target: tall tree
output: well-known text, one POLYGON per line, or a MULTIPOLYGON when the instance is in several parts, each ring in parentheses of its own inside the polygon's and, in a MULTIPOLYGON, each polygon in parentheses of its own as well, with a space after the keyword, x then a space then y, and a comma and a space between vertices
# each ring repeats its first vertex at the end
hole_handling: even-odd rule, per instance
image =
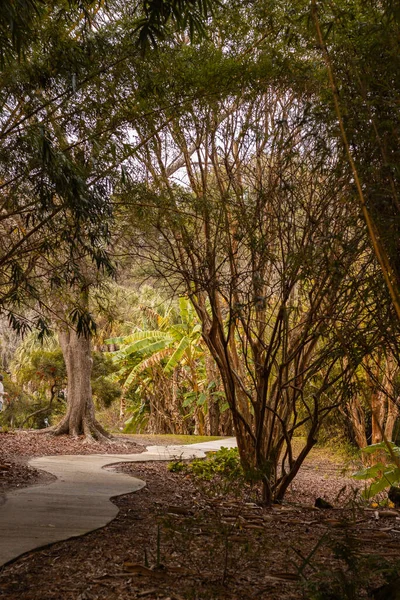
POLYGON ((27 305, 37 311, 36 326, 46 329, 46 316, 55 312, 46 289, 55 290, 63 285, 63 293, 68 293, 68 285, 75 293, 75 301, 63 318, 60 336, 69 377, 69 411, 56 432, 104 434, 94 420, 90 386, 90 337, 93 323, 88 312, 88 303, 81 298, 87 294, 86 270, 88 262, 111 273, 112 268, 106 249, 111 213, 109 198, 113 176, 119 178, 119 167, 124 153, 123 141, 119 142, 119 128, 129 124, 137 110, 135 94, 122 111, 124 67, 131 59, 140 60, 140 46, 146 47, 148 38, 154 41, 164 35, 163 28, 189 23, 192 31, 201 30, 200 16, 206 17, 211 6, 209 2, 187 1, 138 4, 133 11, 123 2, 104 3, 99 0, 75 0, 44 3, 33 0, 13 2, 6 0, 0 10, 0 56, 2 63, 0 86, 0 190, 1 196, 0 309, 7 313, 12 325, 22 332, 32 325, 19 309, 27 305), (118 112, 110 109, 119 93, 118 112), (137 39, 132 44, 132 31, 137 39))
POLYGON ((363 293, 371 277, 376 277, 376 269, 365 245, 365 233, 357 213, 348 201, 349 179, 340 177, 341 159, 333 147, 329 157, 321 163, 318 144, 309 134, 306 100, 283 88, 236 101, 234 109, 193 107, 191 114, 173 119, 163 137, 154 138, 138 156, 147 171, 147 182, 127 185, 126 199, 141 227, 139 235, 141 260, 147 259, 174 289, 181 286, 192 300, 202 324, 203 337, 218 365, 232 414, 242 462, 247 472, 263 480, 265 503, 280 500, 317 438, 319 428, 326 415, 346 397, 351 376, 363 354, 377 343, 379 332, 372 316, 364 324, 369 333, 367 346, 356 336, 349 338, 365 316, 363 293), (181 176, 186 185, 178 185, 169 177, 166 146, 182 154, 184 167, 181 176), (292 439, 296 430, 308 423, 308 438, 299 456, 293 454, 292 439), (347 360, 349 340, 353 340, 352 361, 347 360))

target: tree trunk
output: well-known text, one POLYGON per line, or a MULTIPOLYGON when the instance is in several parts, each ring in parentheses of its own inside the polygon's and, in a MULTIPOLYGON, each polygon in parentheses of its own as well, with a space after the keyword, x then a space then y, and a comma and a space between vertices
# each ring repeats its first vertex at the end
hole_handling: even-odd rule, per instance
POLYGON ((382 442, 383 424, 385 413, 385 407, 384 403, 385 397, 382 393, 379 385, 383 378, 381 371, 382 365, 382 356, 378 355, 376 362, 373 369, 373 376, 369 375, 369 379, 368 383, 370 390, 370 403, 372 416, 371 423, 372 428, 371 443, 374 444, 382 442))
POLYGON ((396 404, 389 398, 388 399, 387 414, 387 418, 385 426, 385 438, 389 441, 395 441, 393 438, 394 427, 397 419, 399 415, 399 410, 396 404))
POLYGON ((222 388, 219 374, 216 364, 212 356, 207 353, 205 357, 205 364, 207 376, 207 382, 209 386, 212 382, 215 385, 214 390, 209 392, 207 400, 208 410, 205 419, 205 430, 207 435, 214 436, 221 434, 220 427, 220 416, 219 397, 214 396, 213 392, 214 391, 221 391, 222 388))
POLYGON ((392 440, 394 426, 398 416, 398 411, 394 397, 394 386, 393 382, 396 374, 397 366, 392 355, 390 353, 386 358, 384 368, 381 366, 382 360, 380 355, 378 359, 378 365, 381 369, 381 373, 376 372, 376 379, 380 378, 379 387, 375 384, 375 387, 371 386, 372 390, 371 399, 372 423, 372 444, 378 443, 382 441, 384 437, 388 440, 392 440))
POLYGON ((348 413, 350 417, 355 442, 360 449, 366 447, 368 444, 365 426, 366 420, 365 416, 365 412, 362 406, 358 397, 354 396, 351 400, 348 406, 348 413))
POLYGON ((219 428, 220 420, 219 399, 211 396, 210 395, 208 403, 208 410, 206 422, 206 427, 207 435, 214 436, 219 436, 220 432, 219 428))
POLYGON ((52 430, 55 435, 68 434, 75 436, 83 434, 89 439, 94 438, 101 441, 105 441, 112 438, 95 419, 94 405, 92 397, 91 380, 92 361, 91 354, 91 340, 83 335, 79 336, 74 329, 68 329, 59 332, 59 338, 67 371, 67 413, 58 425, 52 430))
POLYGON ((120 400, 119 417, 121 419, 123 419, 125 417, 126 409, 126 399, 124 393, 121 396, 120 400))

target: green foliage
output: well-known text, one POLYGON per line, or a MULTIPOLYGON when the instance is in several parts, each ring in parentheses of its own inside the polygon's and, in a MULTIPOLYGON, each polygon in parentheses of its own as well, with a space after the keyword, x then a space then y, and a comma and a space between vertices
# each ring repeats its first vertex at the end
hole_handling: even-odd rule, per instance
POLYGON ((393 442, 381 442, 362 449, 363 453, 369 455, 376 455, 386 457, 385 462, 378 462, 371 466, 363 469, 354 474, 353 478, 359 480, 374 480, 363 492, 363 496, 368 499, 378 494, 388 488, 400 482, 400 447, 396 446, 393 442))
POLYGON ((125 421, 124 428, 124 433, 141 433, 145 431, 147 426, 150 414, 150 408, 148 403, 139 400, 131 403, 129 411, 130 417, 125 421))
POLYGON ((121 389, 119 384, 114 381, 112 377, 115 371, 115 365, 110 357, 101 352, 93 352, 92 354, 93 364, 91 378, 92 390, 93 396, 101 406, 108 407, 121 396, 121 389))
POLYGON ((144 52, 150 45, 157 46, 158 42, 166 38, 167 24, 171 21, 175 24, 178 29, 183 30, 188 29, 192 41, 196 33, 203 38, 206 34, 206 21, 213 13, 215 7, 221 3, 217 0, 143 0, 142 6, 143 10, 143 17, 139 19, 136 28, 139 34, 139 44, 144 52))
POLYGON ((200 345, 201 327, 196 318, 193 308, 188 299, 180 297, 179 301, 180 315, 179 323, 173 320, 173 315, 168 313, 164 316, 153 311, 152 317, 159 327, 155 330, 137 330, 126 336, 107 339, 106 344, 118 344, 121 348, 113 354, 113 361, 121 367, 120 372, 115 375, 125 379, 124 386, 127 390, 138 380, 143 372, 151 373, 152 366, 162 365, 164 373, 169 374, 181 363, 193 364, 198 358, 202 358, 203 351, 200 345))
MULTIPOLYGON (((67 385, 67 377, 64 359, 56 337, 51 335, 40 341, 35 333, 30 333, 22 342, 15 353, 11 368, 16 377, 16 382, 6 381, 6 390, 10 395, 10 403, 5 412, 3 421, 11 422, 20 426, 25 423, 30 427, 44 427, 43 417, 48 417, 50 421, 65 412, 65 389, 67 385), (25 419, 32 414, 28 421, 25 419)), ((93 364, 91 378, 93 396, 99 407, 109 407, 121 394, 120 386, 110 378, 116 369, 110 357, 100 352, 92 352, 93 364)))
MULTIPOLYGON (((200 409, 205 416, 208 407, 207 403, 209 399, 218 400, 223 397, 223 393, 217 390, 215 382, 208 381, 205 365, 205 351, 201 337, 201 327, 191 302, 185 297, 180 297, 177 305, 173 304, 166 309, 157 311, 149 306, 140 305, 137 317, 134 322, 134 329, 129 335, 109 338, 104 342, 119 346, 118 350, 111 353, 116 369, 113 379, 122 382, 126 399, 130 405, 129 410, 130 416, 125 425, 125 431, 130 433, 143 431, 149 421, 152 411, 158 412, 154 405, 160 401, 167 416, 173 404, 174 419, 180 418, 183 431, 191 433, 189 422, 200 409)), ((180 426, 175 422, 175 430, 180 426)))
POLYGON ((56 350, 35 349, 18 374, 18 379, 21 384, 29 383, 37 389, 54 386, 58 389, 66 386, 66 370, 61 348, 54 349, 56 350))
POLYGON ((205 486, 205 489, 213 495, 240 492, 247 481, 242 468, 239 455, 237 448, 227 448, 223 447, 216 452, 208 452, 206 459, 195 459, 186 464, 180 460, 172 462, 168 466, 168 470, 172 472, 186 474, 190 475, 198 482, 205 486))
POLYGON ((186 472, 187 468, 187 464, 181 461, 174 461, 170 463, 167 466, 168 471, 175 473, 177 473, 186 472))
POLYGON ((243 478, 244 475, 240 460, 239 454, 237 448, 227 448, 223 447, 216 452, 212 452, 208 454, 206 459, 194 459, 190 464, 190 471, 196 478, 209 481, 217 477, 230 481, 235 481, 243 478))

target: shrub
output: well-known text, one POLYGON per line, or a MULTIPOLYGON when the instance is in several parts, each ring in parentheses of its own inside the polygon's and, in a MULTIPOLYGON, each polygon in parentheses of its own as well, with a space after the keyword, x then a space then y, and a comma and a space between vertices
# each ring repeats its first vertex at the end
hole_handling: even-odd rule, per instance
POLYGON ((168 470, 172 472, 181 473, 185 473, 191 476, 201 483, 205 485, 205 491, 209 492, 213 495, 225 494, 229 492, 234 493, 240 493, 246 483, 246 479, 240 461, 239 454, 237 448, 229 449, 223 447, 216 452, 210 452, 205 459, 195 459, 188 463, 180 461, 174 461, 168 465, 168 470))
POLYGON ((363 492, 363 496, 368 499, 378 494, 384 490, 399 483, 400 481, 400 447, 396 446, 393 442, 381 442, 362 449, 363 454, 378 455, 378 458, 383 457, 385 462, 380 461, 371 466, 365 468, 353 475, 353 478, 360 480, 372 480, 372 483, 363 492))

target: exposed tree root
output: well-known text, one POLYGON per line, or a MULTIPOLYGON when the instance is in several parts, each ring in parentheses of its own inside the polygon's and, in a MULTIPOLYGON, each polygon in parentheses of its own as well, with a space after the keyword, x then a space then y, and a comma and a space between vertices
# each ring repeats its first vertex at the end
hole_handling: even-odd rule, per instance
POLYGON ((65 434, 74 437, 85 436, 85 442, 90 443, 96 441, 105 444, 115 443, 116 439, 104 429, 96 419, 91 419, 84 417, 78 427, 76 424, 72 425, 67 415, 58 425, 47 430, 53 435, 57 436, 65 434))
POLYGON ((66 416, 56 425, 31 432, 40 435, 46 435, 53 436, 68 435, 74 438, 77 438, 83 435, 85 436, 85 443, 98 442, 104 444, 113 444, 120 441, 118 439, 106 431, 96 419, 83 418, 80 428, 70 426, 70 419, 66 416))

